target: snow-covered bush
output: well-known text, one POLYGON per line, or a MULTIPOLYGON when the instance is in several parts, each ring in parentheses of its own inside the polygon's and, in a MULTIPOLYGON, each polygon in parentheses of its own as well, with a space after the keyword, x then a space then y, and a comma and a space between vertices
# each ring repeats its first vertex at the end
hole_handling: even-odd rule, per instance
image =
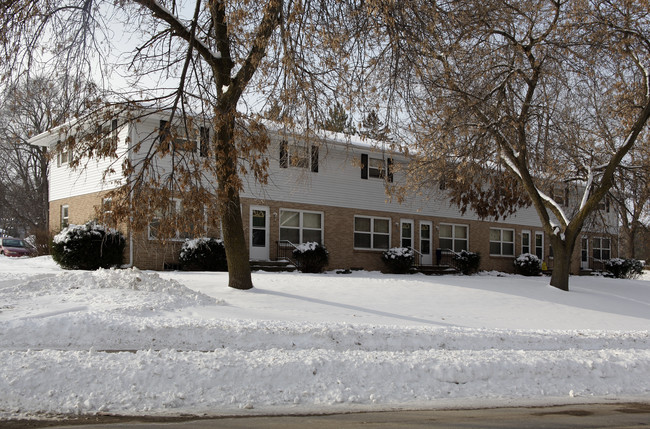
POLYGON ((643 269, 643 265, 641 261, 634 259, 613 258, 605 261, 605 268, 616 278, 625 278, 630 279, 635 278, 642 274, 643 269))
POLYGON ((515 259, 514 263, 516 272, 525 276, 539 276, 541 273, 541 262, 539 258, 534 254, 529 253, 525 253, 520 255, 515 259))
POLYGON ((414 251, 409 247, 394 247, 396 248, 391 248, 383 252, 382 257, 383 260, 391 272, 397 274, 401 274, 408 273, 413 265, 414 261, 414 251))
POLYGON ((329 254, 325 246, 315 242, 306 242, 298 245, 293 251, 293 258, 297 263, 300 271, 306 273, 318 273, 322 272, 329 262, 329 254))
POLYGON ((224 244, 222 240, 211 238, 207 238, 203 237, 185 241, 180 249, 179 262, 183 270, 212 271, 227 271, 227 262, 224 244))
POLYGON ((460 272, 466 275, 470 275, 476 273, 480 265, 480 254, 477 252, 472 252, 464 250, 454 254, 454 258, 456 265, 460 272))
POLYGON ((69 225, 54 237, 52 243, 52 257, 62 268, 69 269, 94 270, 101 268, 107 268, 119 266, 123 263, 124 252, 126 241, 121 232, 93 222, 89 222, 83 225, 69 225))

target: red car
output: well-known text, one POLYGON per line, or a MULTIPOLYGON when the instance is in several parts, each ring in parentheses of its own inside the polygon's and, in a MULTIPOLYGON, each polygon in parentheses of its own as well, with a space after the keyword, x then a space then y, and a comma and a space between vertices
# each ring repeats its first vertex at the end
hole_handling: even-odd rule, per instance
POLYGON ((12 257, 31 256, 36 256, 36 250, 24 241, 25 240, 14 238, 6 237, 2 237, 0 240, 0 254, 12 257))

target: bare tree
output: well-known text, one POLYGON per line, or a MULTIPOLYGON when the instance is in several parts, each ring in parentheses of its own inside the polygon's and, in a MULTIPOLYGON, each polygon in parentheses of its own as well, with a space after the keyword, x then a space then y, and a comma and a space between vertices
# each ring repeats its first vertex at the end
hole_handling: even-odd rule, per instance
POLYGON ((554 250, 554 264, 551 285, 568 291, 570 262, 576 241, 586 221, 612 186, 615 173, 644 130, 650 113, 650 23, 644 2, 592 0, 514 2, 509 0, 467 1, 450 0, 443 2, 373 2, 374 12, 380 19, 375 32, 399 61, 399 80, 395 83, 410 114, 416 158, 409 170, 414 186, 430 185, 432 181, 447 180, 447 190, 462 208, 474 208, 479 215, 496 217, 509 213, 519 205, 533 204, 554 250), (553 185, 567 186, 580 190, 575 209, 571 213, 560 202, 567 194, 555 195, 553 185), (506 171, 516 186, 501 186, 506 171), (498 186, 485 192, 485 182, 498 186))
MULTIPOLYGON (((322 123, 327 113, 328 101, 353 93, 356 66, 347 54, 358 39, 348 36, 350 17, 356 14, 355 2, 338 1, 246 0, 134 0, 115 2, 107 0, 56 0, 35 4, 29 1, 7 0, 0 33, 5 62, 13 72, 43 65, 65 67, 76 72, 102 77, 103 84, 115 84, 109 71, 114 69, 127 79, 127 88, 108 93, 103 98, 104 108, 88 114, 88 119, 100 125, 118 113, 121 120, 133 120, 154 112, 166 112, 170 120, 158 130, 161 136, 152 147, 133 141, 130 150, 143 154, 136 163, 126 157, 121 165, 128 181, 111 194, 114 220, 129 220, 133 228, 144 228, 153 215, 165 217, 158 227, 161 234, 175 230, 181 220, 197 217, 204 207, 221 220, 229 270, 229 286, 240 289, 252 288, 249 263, 240 209, 240 195, 244 175, 252 175, 260 183, 266 182, 268 136, 256 114, 274 106, 282 106, 285 127, 300 126, 307 136, 313 124, 322 123), (211 128, 206 158, 176 155, 171 147, 177 137, 189 137, 205 124, 211 128), (134 49, 115 57, 110 41, 125 33, 134 49), (185 213, 179 214, 169 208, 169 198, 183 195, 185 213), (160 156, 173 157, 173 170, 162 172, 155 165, 160 156), (130 203, 135 200, 149 203, 136 206, 130 203)), ((75 151, 74 167, 83 167, 83 158, 91 156, 117 157, 115 151, 101 146, 101 135, 89 136, 69 136, 58 149, 75 151)))
POLYGON ((622 250, 626 257, 633 258, 647 258, 647 254, 638 247, 643 248, 643 244, 639 245, 647 233, 649 225, 650 203, 650 148, 645 140, 642 145, 635 147, 627 156, 623 167, 618 170, 612 191, 608 197, 618 212, 620 221, 620 232, 622 236, 622 250))
POLYGON ((2 96, 3 101, 0 115, 0 200, 3 211, 1 216, 5 219, 12 219, 14 225, 36 236, 38 246, 41 251, 46 251, 48 246, 48 154, 46 149, 30 145, 26 142, 30 137, 43 132, 63 122, 79 112, 93 91, 93 84, 72 83, 66 78, 37 76, 32 78, 23 77, 18 83, 7 86, 2 96))

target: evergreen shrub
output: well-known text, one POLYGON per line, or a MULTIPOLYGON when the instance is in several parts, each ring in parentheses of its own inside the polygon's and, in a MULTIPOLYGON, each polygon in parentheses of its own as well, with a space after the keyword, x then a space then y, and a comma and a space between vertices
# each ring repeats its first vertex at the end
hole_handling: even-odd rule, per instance
POLYGON ((382 259, 392 273, 401 274, 409 273, 414 263, 414 251, 409 247, 394 247, 396 248, 391 248, 383 252, 382 259))
POLYGON ((643 273, 643 265, 641 261, 629 258, 627 259, 617 258, 613 258, 605 261, 605 267, 615 278, 628 279, 636 278, 643 273))
POLYGON ((529 253, 525 253, 518 256, 514 261, 515 269, 517 273, 525 276, 539 276, 541 273, 541 263, 540 259, 536 255, 529 253))
POLYGON ((292 255, 298 265, 298 269, 302 272, 307 273, 318 273, 322 272, 329 262, 329 254, 325 246, 315 242, 306 242, 298 245, 293 251, 292 255))
POLYGON ((203 237, 190 240, 186 240, 181 247, 179 258, 179 262, 183 270, 192 271, 228 271, 225 247, 222 240, 203 237))
POLYGON ((54 237, 52 243, 52 257, 55 262, 65 269, 94 270, 101 268, 109 268, 122 265, 126 241, 121 232, 93 222, 89 222, 83 225, 69 225, 54 237))
POLYGON ((462 274, 469 275, 476 273, 478 271, 480 264, 480 253, 463 250, 459 252, 454 254, 454 259, 457 267, 462 274))

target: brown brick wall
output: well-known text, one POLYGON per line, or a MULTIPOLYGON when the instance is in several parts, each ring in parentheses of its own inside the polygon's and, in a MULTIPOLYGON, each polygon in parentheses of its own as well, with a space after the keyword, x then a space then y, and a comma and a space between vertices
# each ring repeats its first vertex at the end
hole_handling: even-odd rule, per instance
MULTIPOLYGON (((432 241, 432 249, 439 248, 439 234, 438 227, 440 223, 469 225, 469 250, 481 253, 481 270, 496 270, 506 272, 514 272, 514 257, 506 256, 491 256, 489 250, 490 227, 515 229, 515 257, 521 254, 521 233, 525 230, 531 231, 531 240, 534 240, 534 232, 542 228, 484 221, 464 220, 416 215, 405 215, 379 211, 373 211, 279 202, 275 201, 243 199, 242 208, 246 238, 248 245, 250 237, 249 229, 250 205, 270 207, 270 258, 274 260, 276 253, 276 243, 279 239, 279 209, 293 209, 320 212, 324 212, 324 240, 330 254, 330 269, 349 268, 364 268, 368 270, 384 270, 385 266, 381 260, 382 251, 354 249, 354 215, 391 218, 391 247, 400 246, 400 227, 402 219, 414 220, 414 247, 419 251, 419 221, 429 221, 433 222, 432 241)), ((578 274, 580 265, 580 241, 578 241, 573 256, 572 273, 578 274)), ((552 268, 552 260, 549 256, 550 239, 544 236, 544 258, 549 268, 552 268)), ((612 237, 612 257, 617 255, 617 245, 614 237, 612 237)), ((604 236, 604 234, 591 234, 595 236, 604 236)))
MULTIPOLYGON (((247 244, 250 244, 250 206, 255 205, 269 207, 270 215, 270 229, 269 233, 270 259, 275 259, 279 237, 279 209, 291 209, 320 212, 324 213, 324 235, 325 243, 330 253, 330 269, 349 268, 363 268, 369 270, 385 270, 381 257, 382 251, 354 249, 354 216, 358 215, 391 219, 391 247, 400 246, 400 223, 402 219, 413 220, 414 226, 413 236, 415 249, 419 250, 419 221, 431 221, 433 225, 431 245, 435 264, 435 249, 439 247, 439 224, 444 223, 469 225, 469 250, 481 253, 481 269, 513 272, 513 257, 489 256, 489 236, 491 227, 515 229, 515 257, 521 253, 521 231, 529 230, 534 241, 534 232, 540 228, 490 222, 433 217, 418 215, 404 215, 387 212, 350 209, 262 200, 242 199, 242 214, 247 244)), ((147 230, 133 235, 133 265, 139 268, 159 270, 177 263, 182 241, 168 241, 164 243, 148 239, 147 230)), ((95 217, 97 207, 101 204, 104 193, 96 193, 50 202, 50 231, 56 234, 60 229, 60 208, 66 203, 69 207, 69 223, 74 224, 81 224, 95 217)), ((571 273, 579 273, 581 248, 579 239, 574 253, 571 273)), ((545 235, 544 242, 545 262, 552 268, 552 258, 548 258, 550 240, 545 235)), ((612 236, 612 257, 617 256, 617 241, 612 236)), ((129 241, 125 253, 125 263, 129 260, 129 241)), ((219 237, 218 231, 210 231, 208 235, 212 237, 219 237)), ((591 234, 590 236, 605 236, 602 234, 591 234)), ((126 227, 121 227, 122 231, 126 233, 126 227)))

